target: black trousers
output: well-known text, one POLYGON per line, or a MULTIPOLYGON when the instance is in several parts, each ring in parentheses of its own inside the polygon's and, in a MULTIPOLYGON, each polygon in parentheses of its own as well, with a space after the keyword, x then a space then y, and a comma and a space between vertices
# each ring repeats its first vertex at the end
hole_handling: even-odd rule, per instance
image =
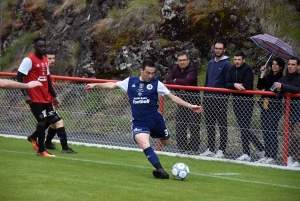
POLYGON ((221 150, 225 153, 228 138, 227 123, 228 100, 228 96, 214 95, 210 95, 212 96, 204 96, 203 99, 203 106, 205 117, 205 121, 206 129, 208 137, 208 149, 213 152, 215 151, 215 142, 216 134, 215 127, 217 123, 219 129, 220 135, 220 141, 219 150, 221 150))
MULTIPOLYGON (((175 129, 176 133, 176 138, 178 150, 179 149, 184 151, 189 150, 193 151, 197 151, 199 150, 200 142, 200 126, 201 114, 198 114, 187 108, 182 106, 178 105, 175 117, 176 125, 175 129), (188 128, 190 132, 190 138, 188 138, 188 128)), ((176 95, 186 101, 192 104, 200 105, 201 101, 200 100, 200 94, 196 92, 177 92, 176 95)))
POLYGON ((263 151, 265 149, 264 148, 262 144, 258 139, 250 130, 251 120, 253 112, 254 102, 254 101, 253 97, 234 97, 233 100, 233 109, 239 128, 241 134, 241 138, 243 151, 244 154, 250 155, 250 149, 249 145, 251 141, 259 151, 263 151))

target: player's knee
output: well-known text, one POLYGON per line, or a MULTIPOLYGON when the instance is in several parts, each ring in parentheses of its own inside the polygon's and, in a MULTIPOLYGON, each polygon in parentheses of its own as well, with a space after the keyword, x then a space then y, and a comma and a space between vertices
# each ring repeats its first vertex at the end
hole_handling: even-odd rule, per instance
POLYGON ((150 145, 149 141, 141 140, 136 140, 140 147, 140 148, 145 149, 149 147, 150 145))
POLYGON ((170 139, 164 140, 160 139, 161 143, 165 146, 169 146, 171 143, 170 139))
POLYGON ((61 118, 59 121, 55 122, 56 123, 52 125, 54 125, 56 129, 63 127, 64 127, 64 122, 61 118))

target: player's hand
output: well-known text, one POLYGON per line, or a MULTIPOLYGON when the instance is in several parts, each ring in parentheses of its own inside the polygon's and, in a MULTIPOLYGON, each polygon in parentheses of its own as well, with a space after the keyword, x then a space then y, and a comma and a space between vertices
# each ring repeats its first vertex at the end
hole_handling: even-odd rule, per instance
POLYGON ((84 89, 85 91, 90 92, 91 89, 95 87, 95 84, 87 84, 84 89))
POLYGON ((26 103, 30 105, 32 104, 32 99, 28 96, 30 95, 25 95, 25 97, 24 98, 26 103))
POLYGON ((202 107, 197 105, 192 105, 192 107, 190 109, 197 113, 201 113, 202 111, 202 107))
POLYGON ((53 103, 55 107, 59 107, 58 106, 61 102, 58 97, 53 97, 53 103))
POLYGON ((27 83, 28 88, 34 88, 38 86, 42 86, 43 84, 41 82, 37 81, 31 81, 27 83))

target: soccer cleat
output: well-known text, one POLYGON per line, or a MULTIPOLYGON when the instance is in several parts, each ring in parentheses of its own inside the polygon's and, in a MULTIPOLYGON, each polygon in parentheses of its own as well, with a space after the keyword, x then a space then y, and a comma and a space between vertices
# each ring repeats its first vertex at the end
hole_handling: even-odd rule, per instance
POLYGON ((262 151, 258 152, 259 159, 260 158, 264 158, 265 156, 265 151, 262 151))
POLYGON ((32 139, 30 135, 27 137, 27 139, 32 145, 35 151, 38 151, 38 147, 37 140, 36 139, 32 139))
POLYGON ((42 151, 44 152, 37 152, 37 156, 50 157, 56 157, 56 156, 46 151, 42 151))
POLYGON ((217 152, 213 157, 216 158, 224 158, 224 154, 223 151, 219 150, 217 152))
POLYGON ((208 148, 204 153, 200 154, 200 156, 211 157, 212 157, 216 154, 212 152, 211 152, 208 148))
POLYGON ((169 179, 169 174, 168 173, 163 170, 165 169, 159 168, 161 169, 153 170, 153 176, 156 178, 165 179, 169 179))
POLYGON ((45 148, 47 149, 54 150, 58 150, 55 144, 52 143, 48 144, 45 143, 45 148))
POLYGON ((62 153, 77 154, 78 153, 70 148, 66 149, 68 150, 62 150, 62 153))
POLYGON ((236 160, 241 161, 249 161, 247 162, 251 161, 251 159, 247 154, 243 154, 243 155, 236 159, 236 160))

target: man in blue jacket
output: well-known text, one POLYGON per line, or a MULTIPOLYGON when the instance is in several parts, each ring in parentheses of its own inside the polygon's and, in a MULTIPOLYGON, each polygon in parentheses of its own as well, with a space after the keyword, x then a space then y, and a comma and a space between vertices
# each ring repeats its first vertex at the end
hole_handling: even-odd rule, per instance
MULTIPOLYGON (((224 158, 224 156, 227 144, 227 138, 228 134, 227 129, 227 121, 228 99, 228 94, 219 92, 213 92, 205 91, 203 98, 203 105, 205 113, 205 122, 208 138, 208 149, 203 153, 199 155, 201 156, 221 158, 224 158), (217 123, 219 128, 220 134, 220 143, 218 151, 215 154, 215 139, 216 135, 215 126, 217 123)), ((226 43, 220 40, 215 42, 214 46, 214 50, 215 58, 209 61, 207 70, 206 74, 205 87, 222 88, 226 88, 226 83, 229 78, 229 72, 231 65, 229 58, 223 54, 226 52, 226 43)))
MULTIPOLYGON (((253 95, 251 94, 245 94, 233 93, 233 110, 236 117, 240 132, 241 132, 241 140, 242 142, 243 154, 235 160, 246 161, 251 161, 249 145, 251 141, 259 151, 258 154, 260 158, 264 157, 264 150, 263 146, 256 136, 250 131, 251 118, 252 118, 254 102, 253 95)), ((238 91, 249 90, 253 90, 254 75, 252 70, 250 66, 245 63, 245 56, 244 52, 240 51, 236 51, 234 55, 234 64, 230 70, 230 78, 226 85, 226 88, 240 90, 238 91)))

